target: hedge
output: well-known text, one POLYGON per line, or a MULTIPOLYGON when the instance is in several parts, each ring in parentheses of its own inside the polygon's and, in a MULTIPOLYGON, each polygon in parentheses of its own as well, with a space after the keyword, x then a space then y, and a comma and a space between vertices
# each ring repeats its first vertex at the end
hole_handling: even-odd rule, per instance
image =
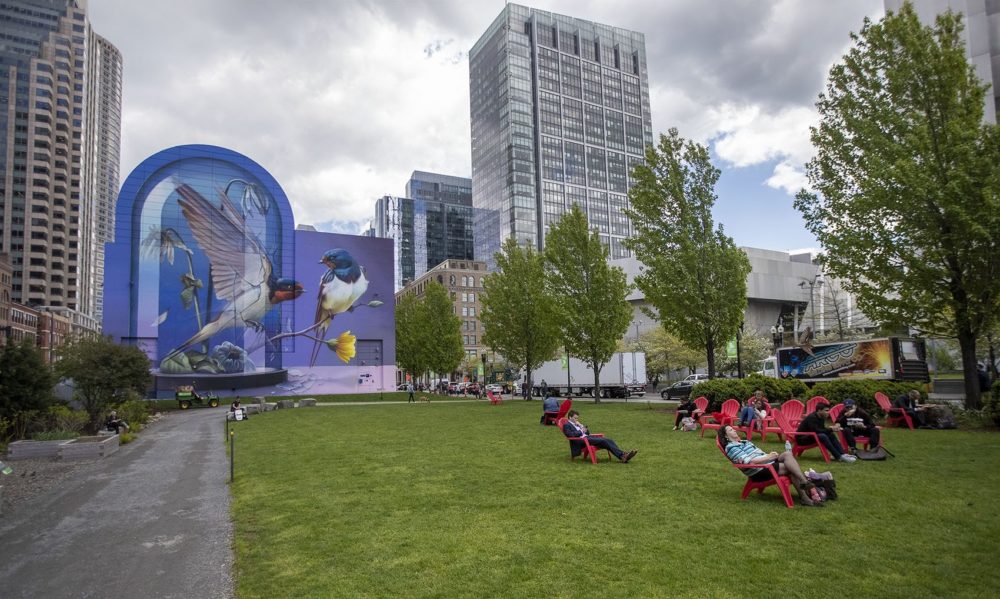
MULTIPOLYGON (((920 391, 922 398, 926 399, 924 385, 920 383, 899 383, 881 380, 835 380, 817 383, 811 389, 804 383, 795 379, 777 379, 754 374, 742 379, 715 379, 697 384, 692 388, 691 397, 705 396, 710 402, 710 410, 717 410, 726 399, 735 398, 742 402, 752 394, 759 387, 772 405, 777 405, 793 398, 799 399, 804 403, 810 398, 817 395, 825 397, 833 404, 841 403, 847 399, 853 399, 864 409, 874 416, 885 415, 874 399, 875 392, 884 392, 891 400, 913 389, 920 391)), ((997 418, 1000 418, 1000 403, 997 407, 997 418)))
POLYGON ((983 412, 992 422, 995 426, 1000 426, 1000 380, 996 380, 993 385, 989 397, 983 396, 983 412))

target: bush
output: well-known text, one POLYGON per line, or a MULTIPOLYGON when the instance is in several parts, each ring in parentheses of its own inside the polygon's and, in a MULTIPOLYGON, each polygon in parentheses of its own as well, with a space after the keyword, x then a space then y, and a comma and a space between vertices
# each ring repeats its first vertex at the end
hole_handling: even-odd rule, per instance
POLYGON ((993 384, 989 397, 983 396, 983 415, 995 426, 1000 426, 1000 379, 993 384))
POLYGON ((875 417, 885 414, 874 399, 875 392, 881 392, 885 394, 892 400, 912 389, 916 389, 921 392, 921 397, 926 400, 927 396, 922 383, 900 383, 882 380, 849 380, 845 379, 818 383, 812 388, 810 396, 822 396, 829 400, 832 405, 840 403, 847 399, 853 399, 863 409, 875 417))
POLYGON ((74 410, 64 405, 50 406, 46 412, 46 417, 47 421, 46 426, 46 430, 66 431, 77 433, 82 432, 89 420, 88 416, 85 412, 78 410, 74 410))
POLYGON ((738 399, 742 403, 746 398, 750 397, 757 388, 761 389, 772 405, 781 403, 795 397, 803 397, 808 391, 807 386, 800 381, 793 379, 777 379, 763 376, 755 373, 750 375, 743 379, 715 379, 697 384, 692 388, 691 397, 705 396, 709 401, 710 410, 717 410, 725 400, 732 398, 738 399))
POLYGON ((149 420, 151 412, 151 407, 148 402, 135 396, 122 403, 116 408, 118 413, 119 418, 123 419, 131 428, 135 432, 139 431, 149 420))
POLYGON ((32 440, 41 441, 45 441, 69 439, 77 438, 79 435, 77 431, 60 429, 56 429, 35 433, 31 436, 32 440))

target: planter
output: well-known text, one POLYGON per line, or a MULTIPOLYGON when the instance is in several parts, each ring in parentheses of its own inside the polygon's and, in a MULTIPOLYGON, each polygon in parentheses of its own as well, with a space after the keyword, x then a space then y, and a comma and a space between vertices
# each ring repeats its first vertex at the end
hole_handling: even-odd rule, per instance
POLYGON ((39 441, 25 440, 13 442, 8 445, 7 458, 9 460, 55 457, 59 457, 59 447, 68 441, 63 440, 39 441))
POLYGON ((63 459, 92 459, 105 457, 115 452, 119 449, 119 435, 114 435, 109 437, 96 436, 82 437, 68 441, 64 441, 58 448, 59 456, 63 459))

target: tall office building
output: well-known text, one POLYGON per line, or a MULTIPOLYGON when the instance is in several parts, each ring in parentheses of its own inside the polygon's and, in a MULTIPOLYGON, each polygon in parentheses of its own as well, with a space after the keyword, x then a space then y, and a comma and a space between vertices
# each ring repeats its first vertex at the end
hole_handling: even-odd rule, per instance
POLYGON ((431 269, 448 259, 472 260, 474 256, 473 233, 473 214, 470 179, 415 171, 406 185, 406 197, 385 196, 376 200, 376 214, 373 228, 374 237, 394 238, 395 289, 398 291, 431 269))
POLYGON ((0 163, 4 179, 0 180, 0 252, 9 253, 13 271, 12 300, 65 313, 76 329, 99 330, 103 271, 103 245, 113 233, 113 206, 117 193, 121 90, 121 56, 117 49, 90 29, 83 0, 11 0, 0 3, 0 163))
POLYGON ((653 143, 644 34, 508 3, 470 51, 470 100, 472 143, 472 182, 476 219, 476 256, 492 264, 492 255, 507 237, 542 249, 547 228, 574 204, 581 206, 615 259, 629 255, 621 241, 630 235, 630 223, 625 213, 631 166, 643 160, 645 145, 653 143))
MULTIPOLYGON (((994 0, 910 0, 923 24, 933 25, 937 15, 950 9, 954 12, 963 14, 965 27, 963 34, 966 47, 966 56, 983 82, 992 85, 984 100, 984 122, 997 124, 997 114, 1000 109, 1000 2, 994 0)), ((898 12, 904 4, 904 0, 884 0, 884 6, 887 11, 898 12)))

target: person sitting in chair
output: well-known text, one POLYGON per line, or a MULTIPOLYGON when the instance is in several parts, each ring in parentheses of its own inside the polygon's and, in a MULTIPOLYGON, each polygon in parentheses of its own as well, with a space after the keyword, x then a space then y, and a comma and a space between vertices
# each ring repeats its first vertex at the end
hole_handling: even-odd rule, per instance
MULTIPOLYGON (((825 423, 830 411, 830 404, 821 404, 816 407, 815 411, 805 416, 799 424, 797 431, 802 432, 815 433, 819 443, 827 449, 837 461, 854 462, 857 458, 843 449, 835 433, 840 429, 840 425, 834 425, 835 428, 827 428, 825 423)), ((801 442, 809 437, 804 435, 795 437, 797 441, 801 442)))
POLYGON ((691 417, 697 420, 697 418, 694 414, 698 408, 689 396, 685 400, 678 405, 675 418, 675 423, 672 430, 677 431, 682 421, 686 417, 691 417))
POLYGON ((249 415, 247 411, 241 404, 239 395, 237 396, 230 406, 230 413, 229 418, 232 420, 247 420, 249 415))
POLYGON ((906 412, 910 417, 914 425, 921 429, 927 426, 924 406, 919 405, 920 392, 916 390, 911 390, 906 394, 901 395, 892 403, 892 408, 898 410, 906 412))
MULTIPOLYGON (((823 506, 818 494, 813 496, 814 486, 803 473, 791 451, 765 453, 748 440, 742 440, 736 430, 728 425, 721 428, 718 433, 718 438, 727 456, 732 462, 740 464, 759 464, 763 466, 769 464, 774 465, 776 471, 780 475, 788 477, 797 490, 802 504, 808 506, 823 506)), ((771 472, 766 468, 740 470, 754 482, 764 482, 773 479, 771 472)))
POLYGON ((126 422, 118 417, 116 410, 111 410, 111 411, 105 423, 107 430, 114 430, 116 434, 120 434, 123 431, 128 432, 130 428, 126 422))
POLYGON ((543 413, 540 422, 542 424, 546 424, 546 416, 548 412, 554 414, 559 412, 559 400, 555 393, 544 398, 543 405, 543 413))
POLYGON ((880 444, 880 430, 875 423, 874 419, 864 410, 859 407, 853 400, 848 399, 843 402, 844 408, 839 417, 837 422, 840 426, 851 453, 856 453, 855 435, 863 436, 868 438, 870 447, 877 448, 880 444))
POLYGON ((606 437, 590 435, 588 428, 579 421, 579 413, 575 410, 570 410, 567 415, 567 420, 563 427, 563 432, 566 437, 570 438, 574 451, 574 455, 583 448, 583 443, 572 441, 575 438, 585 438, 590 445, 597 448, 609 450, 617 459, 623 463, 627 463, 638 453, 638 449, 633 449, 627 452, 623 452, 614 441, 606 437))
POLYGON ((741 409, 737 419, 736 425, 741 426, 745 425, 749 427, 755 422, 758 430, 763 430, 764 426, 764 420, 767 414, 766 410, 767 406, 766 399, 763 394, 762 390, 758 388, 754 391, 754 395, 748 399, 745 406, 741 409))

